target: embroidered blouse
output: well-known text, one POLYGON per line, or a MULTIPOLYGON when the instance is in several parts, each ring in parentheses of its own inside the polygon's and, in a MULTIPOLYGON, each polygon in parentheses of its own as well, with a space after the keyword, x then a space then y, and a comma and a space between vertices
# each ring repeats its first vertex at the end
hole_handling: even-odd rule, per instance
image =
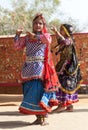
POLYGON ((44 81, 45 87, 49 89, 60 85, 58 81, 58 79, 55 69, 50 50, 50 45, 52 40, 50 34, 48 33, 43 33, 45 34, 40 34, 40 36, 36 36, 36 38, 32 39, 30 39, 30 37, 28 35, 20 38, 18 35, 16 37, 15 35, 14 42, 15 40, 14 45, 15 50, 18 50, 23 48, 26 47, 26 58, 22 68, 21 75, 22 81, 30 80, 33 79, 37 79, 39 78, 44 81))

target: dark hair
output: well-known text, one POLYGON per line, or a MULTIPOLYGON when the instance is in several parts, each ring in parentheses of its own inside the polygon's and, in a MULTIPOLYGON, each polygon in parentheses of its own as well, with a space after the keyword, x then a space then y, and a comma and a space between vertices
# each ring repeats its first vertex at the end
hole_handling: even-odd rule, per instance
POLYGON ((73 33, 73 26, 69 24, 65 24, 61 25, 64 26, 67 30, 70 35, 74 34, 73 33))
POLYGON ((73 41, 73 42, 75 46, 75 38, 73 36, 73 26, 70 24, 63 24, 60 26, 64 27, 67 31, 67 34, 68 32, 70 36, 73 41))

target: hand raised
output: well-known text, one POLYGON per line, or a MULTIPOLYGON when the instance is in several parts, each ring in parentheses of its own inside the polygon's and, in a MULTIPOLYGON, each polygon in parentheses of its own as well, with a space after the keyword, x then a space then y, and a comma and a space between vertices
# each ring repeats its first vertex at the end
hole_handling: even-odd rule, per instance
POLYGON ((35 36, 35 34, 29 31, 27 31, 26 34, 30 36, 28 37, 34 38, 35 36))
POLYGON ((57 29, 53 24, 50 29, 54 32, 58 31, 57 30, 57 29))
POLYGON ((16 34, 19 35, 23 32, 23 28, 21 28, 23 27, 19 28, 16 30, 16 34))

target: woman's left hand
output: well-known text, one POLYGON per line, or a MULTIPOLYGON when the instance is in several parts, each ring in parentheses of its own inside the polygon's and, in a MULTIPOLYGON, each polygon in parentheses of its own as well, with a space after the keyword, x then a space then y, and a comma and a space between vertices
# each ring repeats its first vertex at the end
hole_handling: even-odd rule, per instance
POLYGON ((27 31, 26 34, 30 36, 28 37, 35 38, 36 35, 34 33, 27 31))

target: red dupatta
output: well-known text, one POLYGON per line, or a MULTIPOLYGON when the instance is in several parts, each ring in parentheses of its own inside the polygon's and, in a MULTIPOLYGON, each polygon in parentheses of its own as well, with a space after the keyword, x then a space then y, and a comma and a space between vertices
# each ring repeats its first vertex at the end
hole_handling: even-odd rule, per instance
POLYGON ((49 92, 53 91, 57 91, 58 89, 59 86, 60 88, 60 84, 58 80, 58 77, 55 70, 54 64, 52 58, 52 56, 50 50, 50 46, 47 44, 45 55, 46 59, 45 57, 45 72, 44 81, 45 87, 45 91, 51 91, 49 92))

